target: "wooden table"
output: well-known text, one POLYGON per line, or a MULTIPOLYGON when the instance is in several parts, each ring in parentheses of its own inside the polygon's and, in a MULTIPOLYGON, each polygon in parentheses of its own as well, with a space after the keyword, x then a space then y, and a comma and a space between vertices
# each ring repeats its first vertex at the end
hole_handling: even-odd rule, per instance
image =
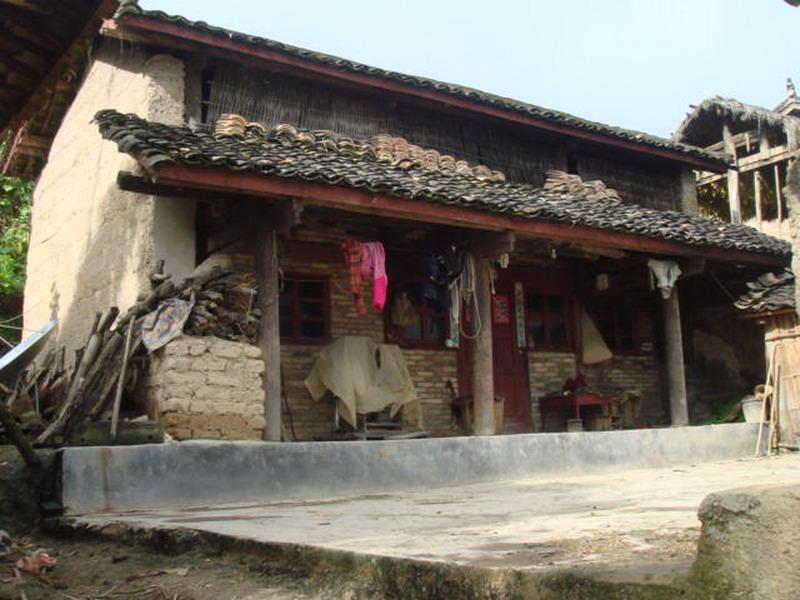
POLYGON ((565 410, 574 411, 574 418, 580 419, 580 408, 583 406, 598 405, 605 406, 610 406, 615 402, 612 398, 595 393, 586 391, 580 391, 548 396, 540 398, 540 408, 542 423, 544 423, 546 413, 551 412, 561 412, 565 410))

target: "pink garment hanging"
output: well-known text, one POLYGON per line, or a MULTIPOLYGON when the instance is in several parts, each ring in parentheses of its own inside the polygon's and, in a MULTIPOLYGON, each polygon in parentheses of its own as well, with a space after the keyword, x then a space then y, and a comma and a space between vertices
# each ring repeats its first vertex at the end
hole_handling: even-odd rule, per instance
POLYGON ((368 242, 362 244, 362 254, 361 271, 363 276, 372 277, 373 281, 373 308, 377 311, 382 311, 386 303, 387 296, 388 280, 385 268, 385 250, 382 242, 368 242))

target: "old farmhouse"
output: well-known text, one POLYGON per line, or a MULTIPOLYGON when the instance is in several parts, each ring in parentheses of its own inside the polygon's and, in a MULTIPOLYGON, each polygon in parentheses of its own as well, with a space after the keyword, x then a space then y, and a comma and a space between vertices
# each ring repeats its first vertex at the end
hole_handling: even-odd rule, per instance
POLYGON ((763 376, 764 354, 752 321, 736 319, 731 300, 765 270, 781 270, 790 260, 789 244, 743 224, 699 216, 695 172, 712 180, 733 168, 731 153, 629 131, 469 88, 389 71, 140 8, 128 1, 105 23, 81 85, 55 137, 35 192, 25 303, 26 329, 59 319, 56 341, 73 350, 84 343, 95 313, 109 306, 128 307, 151 288, 151 276, 160 259, 173 280, 225 272, 225 287, 200 291, 154 316, 154 338, 185 334, 153 348, 148 375, 125 399, 126 408, 162 421, 174 438, 331 439, 349 432, 367 436, 488 434, 594 428, 684 425, 707 414, 710 389, 746 389, 763 376), (724 349, 725 368, 707 368, 724 349))

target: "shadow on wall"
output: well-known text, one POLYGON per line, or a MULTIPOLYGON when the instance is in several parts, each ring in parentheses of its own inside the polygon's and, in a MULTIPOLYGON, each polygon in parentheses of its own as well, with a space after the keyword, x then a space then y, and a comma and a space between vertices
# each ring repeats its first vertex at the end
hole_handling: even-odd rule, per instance
MULTIPOLYGON (((116 185, 116 175, 121 170, 137 171, 133 158, 118 152, 115 144, 103 140, 92 120, 98 109, 112 108, 168 123, 183 123, 184 72, 182 60, 166 55, 147 56, 142 50, 113 43, 99 47, 74 102, 67 113, 54 140, 50 157, 35 191, 33 226, 25 299, 30 305, 30 315, 26 314, 26 328, 37 328, 54 315, 60 321, 54 342, 66 346, 68 364, 73 360, 72 351, 84 345, 95 314, 115 305, 124 311, 135 302, 138 294, 149 289, 148 272, 154 261, 155 197, 123 192, 116 185), (50 303, 37 308, 41 295, 50 303)), ((192 237, 190 259, 193 267, 194 253, 192 237)))

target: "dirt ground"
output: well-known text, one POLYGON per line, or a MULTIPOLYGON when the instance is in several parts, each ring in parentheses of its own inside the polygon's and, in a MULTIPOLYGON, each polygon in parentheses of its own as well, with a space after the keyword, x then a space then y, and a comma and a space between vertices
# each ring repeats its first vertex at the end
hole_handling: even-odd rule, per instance
POLYGON ((359 591, 352 583, 331 579, 320 586, 274 568, 266 561, 233 553, 211 556, 199 550, 170 555, 143 546, 123 544, 100 539, 53 537, 37 527, 36 497, 20 461, 12 447, 0 446, 0 529, 9 533, 12 541, 11 554, 0 558, 0 600, 249 600, 305 600, 328 598, 347 600, 370 597, 368 593, 359 591), (52 570, 35 576, 14 567, 18 559, 41 549, 58 561, 52 570))
POLYGON ((197 551, 169 557, 140 547, 84 540, 65 540, 35 535, 27 538, 18 538, 15 553, 0 560, 0 600, 48 600, 58 598, 68 600, 140 599, 145 600, 299 600, 329 598, 359 598, 358 594, 344 584, 336 586, 334 581, 324 589, 314 588, 289 574, 275 573, 266 562, 260 565, 236 555, 208 557, 197 551), (36 549, 44 549, 59 561, 51 572, 36 576, 13 570, 14 561, 25 553, 36 549))

